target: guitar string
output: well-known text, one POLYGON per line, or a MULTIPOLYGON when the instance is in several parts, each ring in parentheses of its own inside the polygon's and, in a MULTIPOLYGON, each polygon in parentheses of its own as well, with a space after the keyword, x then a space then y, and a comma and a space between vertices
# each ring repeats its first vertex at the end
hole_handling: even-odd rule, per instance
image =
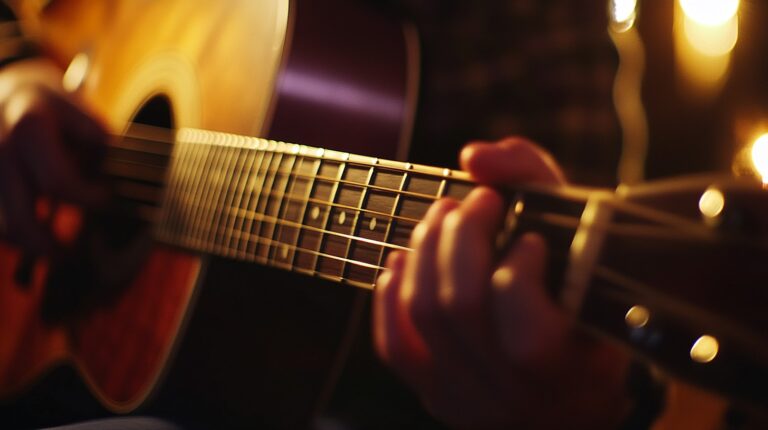
MULTIPOLYGON (((383 165, 369 164, 352 160, 329 158, 324 155, 325 151, 319 154, 312 151, 305 153, 294 153, 290 151, 282 151, 277 149, 262 148, 242 145, 232 147, 241 149, 277 153, 281 153, 332 162, 367 168, 374 167, 378 169, 433 177, 443 179, 447 178, 441 173, 434 173, 416 170, 410 167, 411 163, 387 160, 391 164, 383 165)), ((205 130, 187 129, 196 132, 208 134, 222 138, 229 137, 234 137, 245 140, 265 142, 300 147, 304 145, 286 143, 269 139, 249 136, 245 136, 205 130)), ((176 138, 174 129, 174 136, 151 138, 145 139, 154 142, 161 143, 170 147, 177 143, 188 144, 198 144, 218 146, 214 141, 203 142, 191 140, 180 140, 176 138)), ((141 128, 134 131, 129 128, 124 134, 112 134, 112 138, 119 139, 126 137, 137 140, 145 140, 144 129, 163 129, 157 127, 140 124, 141 128)), ((455 173, 463 174, 463 172, 449 169, 434 169, 451 172, 447 177, 455 181, 471 184, 474 182, 461 177, 452 177, 455 173)), ((168 135, 169 133, 162 133, 158 133, 168 135)))
MULTIPOLYGON (((662 225, 666 225, 672 228, 686 229, 695 235, 708 236, 712 235, 712 230, 702 223, 686 218, 621 199, 617 199, 609 202, 615 209, 662 225)), ((461 178, 446 177, 442 175, 428 172, 415 172, 407 167, 383 166, 380 168, 406 173, 415 173, 420 175, 472 184, 471 181, 461 178)), ((163 129, 155 127, 141 125, 137 132, 128 134, 134 138, 141 139, 145 132, 168 136, 168 129, 163 129), (164 133, 157 130, 165 130, 164 133)), ((350 164, 370 168, 370 164, 360 163, 330 159, 310 152, 306 154, 298 154, 298 156, 314 158, 321 160, 350 164)), ((438 199, 433 196, 421 193, 415 193, 412 197, 433 201, 438 199)), ((155 138, 155 141, 171 145, 175 140, 168 137, 163 138, 155 138)), ((201 133, 215 136, 227 134, 201 130, 201 133)), ((265 141, 265 139, 243 136, 237 136, 242 139, 265 141)), ((383 191, 395 194, 401 191, 384 187, 383 191)), ((260 149, 243 146, 238 148, 266 151, 269 149, 260 149)), ((363 187, 364 184, 349 182, 349 185, 363 187)), ((272 152, 281 152, 291 155, 291 151, 282 151, 272 150, 272 152)), ((216 144, 211 141, 201 144, 216 144)), ((328 178, 316 178, 324 181, 328 178)), ((202 143, 189 141, 189 143, 202 143)), ((267 173, 280 173, 271 171, 267 173)), ((409 163, 401 163, 407 166, 409 163)))
MULTIPOLYGON (((666 225, 672 228, 686 229, 692 234, 704 237, 711 236, 712 232, 708 227, 699 222, 660 211, 626 201, 619 200, 609 202, 615 209, 662 225, 666 225)), ((436 201, 436 197, 428 194, 416 193, 383 187, 378 188, 374 185, 367 188, 378 190, 397 195, 404 195, 429 201, 436 201)), ((263 173, 273 175, 288 173, 289 177, 300 177, 336 183, 337 179, 320 176, 316 177, 271 169, 263 173)), ((342 180, 340 183, 365 189, 367 185, 358 182, 342 180)), ((418 174, 443 179, 447 179, 443 176, 427 172, 417 172, 418 174)), ((311 154, 301 154, 300 156, 329 161, 322 157, 311 154)), ((405 173, 414 173, 410 169, 400 168, 390 169, 405 173)), ((370 168, 371 164, 355 163, 362 167, 370 168)), ((461 179, 449 178, 459 182, 472 183, 461 179)), ((270 150, 241 147, 245 149, 266 151, 270 150)), ((288 151, 274 151, 270 152, 280 152, 290 155, 288 151)), ((243 137, 243 139, 259 139, 257 138, 243 137)), ((346 164, 356 164, 347 160, 346 164)), ((414 224, 420 221, 413 219, 414 224)), ((139 134, 134 136, 138 138, 139 134)), ((338 160, 329 160, 339 162, 338 160)))
MULTIPOLYGON (((670 235, 668 230, 661 227, 637 225, 626 225, 612 224, 609 228, 614 233, 620 233, 626 235, 638 235, 641 230, 648 234, 653 234, 658 237, 666 237, 674 239, 688 239, 687 235, 676 232, 670 235)), ((384 219, 389 221, 396 220, 417 223, 421 220, 400 216, 394 216, 384 213, 363 208, 359 208, 332 202, 323 201, 318 199, 311 198, 307 201, 314 204, 346 209, 351 211, 375 214, 384 219)), ((281 175, 285 175, 296 177, 300 177, 309 179, 313 178, 333 183, 337 182, 337 180, 322 176, 318 177, 309 175, 300 175, 290 171, 275 169, 267 169, 257 173, 269 174, 273 176, 281 175)), ((289 194, 280 194, 278 197, 303 203, 308 200, 302 197, 299 197, 289 194)), ((348 181, 350 185, 361 189, 365 189, 365 184, 348 181)), ((266 197, 276 196, 277 193, 271 192, 265 193, 266 197)), ((396 190, 387 189, 388 192, 395 193, 396 190)), ((574 222, 578 223, 577 218, 574 222)))
MULTIPOLYGON (((364 184, 351 181, 339 180, 329 177, 300 174, 277 169, 270 169, 265 171, 258 171, 257 174, 268 174, 275 177, 282 175, 288 175, 288 180, 305 179, 310 179, 322 181, 332 184, 337 183, 361 189, 372 188, 392 194, 410 195, 407 192, 399 192, 398 190, 381 187, 368 186, 364 184)), ((394 219, 416 223, 420 222, 420 219, 406 217, 401 215, 393 215, 364 208, 359 208, 340 204, 333 202, 327 202, 314 198, 310 198, 308 202, 328 205, 353 210, 360 210, 364 212, 378 215, 390 219, 394 219)), ((305 197, 299 197, 292 194, 283 194, 269 190, 265 193, 254 190, 251 193, 267 197, 283 197, 289 200, 302 202, 307 201, 305 197)), ((133 177, 127 176, 117 172, 106 169, 106 173, 118 178, 127 178, 128 183, 133 179, 142 182, 148 182, 137 176, 133 177)), ((437 197, 424 194, 411 195, 422 199, 433 201, 439 200, 437 197)), ((145 163, 141 165, 162 169, 163 168, 145 163)), ((163 182, 151 182, 157 185, 167 185, 163 182)), ((138 166, 140 163, 125 161, 138 166)), ((152 202, 159 205, 162 201, 160 200, 152 202)))
MULTIPOLYGON (((295 221, 285 219, 247 210, 242 208, 231 207, 227 208, 218 208, 229 215, 240 216, 244 218, 263 223, 286 226, 298 229, 303 229, 316 232, 365 242, 395 249, 410 250, 409 248, 398 245, 367 238, 363 237, 359 237, 333 230, 321 228, 295 221)), ((214 209, 209 205, 195 205, 205 210, 214 209)), ((212 231, 207 228, 200 232, 202 235, 206 235, 212 231)), ((225 233, 236 233, 243 230, 237 230, 227 229, 225 233)))
MULTIPOLYGON (((437 196, 409 191, 403 191, 374 184, 368 185, 361 183, 344 179, 336 179, 331 177, 319 175, 308 175, 300 173, 278 169, 270 169, 258 172, 274 176, 279 175, 288 175, 290 179, 311 179, 351 186, 355 187, 375 190, 393 194, 399 194, 407 197, 411 197, 430 201, 434 201, 438 200, 437 196)), ((106 173, 121 177, 139 180, 145 182, 152 182, 160 185, 166 183, 163 181, 147 181, 141 175, 129 176, 115 170, 107 170, 106 173)), ((118 160, 113 158, 112 160, 133 165, 148 167, 156 169, 161 172, 165 172, 166 168, 146 163, 142 163, 129 160, 118 160)), ((306 157, 303 155, 297 155, 297 157, 306 157)))
MULTIPOLYGON (((610 202, 615 208, 640 217, 644 219, 674 228, 683 228, 697 236, 712 239, 712 231, 700 223, 680 217, 674 217, 669 214, 632 203, 619 200, 610 202)), ((339 183, 363 189, 367 187, 396 195, 404 195, 430 201, 438 200, 436 196, 364 184, 352 181, 335 179, 323 176, 314 176, 277 169, 268 169, 260 172, 271 175, 288 175, 289 179, 303 178, 323 181, 331 183, 339 183)), ((288 151, 273 151, 242 146, 234 148, 284 154, 348 164, 356 164, 369 169, 372 165, 361 163, 355 163, 351 161, 330 160, 311 154, 292 154, 288 151)), ((127 136, 136 139, 146 139, 147 133, 128 133, 127 136)), ((155 137, 153 141, 171 145, 175 140, 155 137)), ((404 173, 415 173, 411 170, 402 168, 391 168, 387 166, 381 169, 395 170, 404 173)), ((418 174, 438 178, 445 179, 444 177, 426 172, 417 172, 418 174)), ((418 223, 420 219, 402 217, 402 221, 418 223)), ((649 231, 654 231, 652 227, 645 226, 629 226, 630 230, 639 227, 644 227, 649 231)), ((379 213, 380 216, 391 221, 392 215, 379 213)), ((680 233, 671 236, 680 238, 680 233)), ((662 228, 657 228, 656 232, 665 230, 662 228)), ((244 139, 258 139, 247 137, 240 137, 244 139)), ((326 202, 314 202, 320 204, 329 204, 326 202)), ((352 210, 358 210, 358 208, 348 208, 352 210)), ((292 195, 287 198, 296 198, 292 195)), ((270 197, 275 194, 269 193, 270 197)), ((460 181, 464 180, 454 179, 460 181)))
MULTIPOLYGON (((332 208, 338 208, 365 214, 377 215, 376 219, 383 219, 389 221, 397 221, 410 222, 416 224, 422 220, 398 215, 393 215, 365 208, 360 208, 314 198, 299 197, 292 194, 284 194, 275 192, 257 193, 252 190, 252 194, 258 194, 267 198, 272 197, 279 197, 285 200, 302 203, 311 203, 317 205, 321 205, 332 208)), ((661 226, 621 223, 612 223, 606 227, 608 233, 627 236, 650 235, 660 238, 683 240, 691 238, 692 234, 669 229, 661 226)), ((709 231, 697 229, 695 237, 709 241, 722 239, 721 237, 713 235, 709 231)), ((129 193, 122 193, 121 196, 134 200, 138 200, 157 204, 161 202, 144 200, 129 193)), ((572 218, 572 222, 578 225, 580 218, 572 218)), ((220 209, 216 207, 204 206, 203 209, 220 209)), ((324 178, 328 182, 336 182, 335 180, 324 178)), ((549 214, 549 216, 557 216, 557 214, 549 214)), ((288 174, 284 170, 281 174, 288 174)), ((308 174, 304 177, 311 178, 308 174)), ((361 183, 360 188, 365 187, 361 183)))

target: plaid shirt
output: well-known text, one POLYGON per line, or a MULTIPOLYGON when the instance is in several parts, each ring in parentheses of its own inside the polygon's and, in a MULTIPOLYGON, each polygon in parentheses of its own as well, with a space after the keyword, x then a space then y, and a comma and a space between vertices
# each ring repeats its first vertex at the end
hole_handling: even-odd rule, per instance
POLYGON ((576 182, 606 185, 615 181, 615 171, 620 149, 620 131, 612 103, 613 78, 618 59, 607 32, 607 4, 604 0, 556 1, 515 0, 391 0, 388 5, 416 22, 422 39, 423 64, 422 96, 413 154, 415 161, 445 164, 455 163, 456 152, 467 140, 478 139, 494 140, 511 135, 526 136, 546 147, 562 162, 570 179, 576 182))

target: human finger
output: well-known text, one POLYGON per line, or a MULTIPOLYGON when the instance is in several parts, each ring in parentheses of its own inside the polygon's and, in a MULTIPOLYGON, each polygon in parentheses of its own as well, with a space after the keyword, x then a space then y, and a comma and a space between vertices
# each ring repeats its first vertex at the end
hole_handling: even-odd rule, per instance
POLYGON ((480 183, 495 185, 507 185, 511 183, 528 182, 549 183, 556 184, 565 182, 565 177, 562 171, 550 154, 526 139, 518 137, 511 137, 497 143, 479 142, 473 142, 464 147, 460 155, 460 163, 463 169, 469 172, 480 183))
POLYGON ((108 134, 105 126, 93 112, 89 111, 85 105, 76 103, 72 98, 52 95, 48 99, 52 113, 57 120, 57 124, 62 133, 63 141, 84 163, 84 168, 90 170, 98 165, 105 155, 107 147, 108 134))
POLYGON ((35 184, 41 193, 51 197, 89 206, 95 206, 101 204, 106 198, 106 190, 103 184, 85 180, 71 154, 66 151, 60 135, 56 132, 56 121, 45 112, 37 111, 31 111, 18 120, 7 139, 6 145, 17 148, 22 162, 33 178, 35 184))
POLYGON ((450 332, 445 325, 444 319, 440 309, 437 294, 440 281, 439 271, 437 265, 437 249, 444 219, 449 212, 459 206, 458 202, 443 198, 432 205, 422 221, 414 230, 411 241, 411 246, 413 250, 408 257, 405 266, 403 279, 402 300, 408 304, 410 317, 417 330, 427 344, 431 343, 430 350, 434 350, 436 341, 447 336, 450 332))
POLYGON ((421 385, 421 380, 419 376, 424 367, 424 349, 419 339, 414 337, 414 331, 403 322, 405 312, 400 300, 401 295, 403 268, 406 261, 406 254, 401 251, 393 251, 387 256, 386 269, 378 278, 374 293, 373 320, 373 330, 374 344, 379 357, 409 383, 413 385, 421 385))
POLYGON ((438 250, 438 260, 439 270, 444 274, 439 293, 441 305, 453 328, 472 349, 485 354, 489 353, 488 349, 491 344, 490 333, 491 322, 488 313, 488 283, 495 258, 493 244, 503 213, 503 200, 499 194, 487 187, 477 187, 465 198, 460 207, 453 211, 445 217, 442 234, 438 250))

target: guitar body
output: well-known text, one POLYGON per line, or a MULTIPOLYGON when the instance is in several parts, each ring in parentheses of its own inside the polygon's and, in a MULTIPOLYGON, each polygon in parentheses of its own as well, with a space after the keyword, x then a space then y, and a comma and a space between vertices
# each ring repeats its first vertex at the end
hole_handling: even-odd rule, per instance
MULTIPOLYGON (((80 92, 115 132, 123 131, 137 115, 160 127, 192 127, 273 138, 389 158, 403 158, 409 136, 416 77, 414 42, 398 23, 383 20, 337 2, 232 0, 223 2, 172 0, 157 2, 71 0, 55 2, 38 14, 32 3, 23 10, 31 15, 30 30, 40 37, 52 57, 65 66, 80 53, 87 55, 80 92), (151 118, 158 103, 164 113, 158 121, 151 118)), ((72 363, 99 402, 112 412, 130 412, 145 402, 163 376, 191 312, 206 262, 196 255, 159 245, 153 247, 131 284, 116 297, 75 316, 51 322, 43 318, 47 275, 46 261, 37 262, 30 286, 19 286, 13 278, 21 255, 9 245, 0 244, 0 397, 7 399, 25 391, 56 364, 72 363)), ((208 279, 210 288, 227 280, 208 279)))

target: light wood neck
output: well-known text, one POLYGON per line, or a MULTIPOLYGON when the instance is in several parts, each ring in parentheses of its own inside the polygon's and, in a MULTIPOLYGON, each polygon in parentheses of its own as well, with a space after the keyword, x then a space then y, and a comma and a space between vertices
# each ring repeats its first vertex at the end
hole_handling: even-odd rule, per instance
MULTIPOLYGON (((162 200, 154 200, 160 205, 154 234, 159 241, 201 252, 283 268, 365 288, 372 288, 388 252, 393 249, 407 249, 411 232, 433 202, 442 197, 462 198, 474 186, 464 172, 379 159, 298 145, 208 131, 184 129, 177 133, 164 188, 162 200)), ((148 151, 146 137, 141 143, 145 147, 132 149, 148 151)), ((121 145, 136 146, 128 137, 121 145)), ((160 180, 156 175, 147 175, 146 180, 160 180)))

